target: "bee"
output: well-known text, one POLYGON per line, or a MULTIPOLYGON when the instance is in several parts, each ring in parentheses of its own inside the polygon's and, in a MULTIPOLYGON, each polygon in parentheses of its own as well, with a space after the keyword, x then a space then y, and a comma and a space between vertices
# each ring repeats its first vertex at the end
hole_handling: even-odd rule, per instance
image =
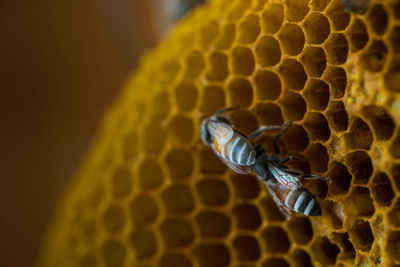
POLYGON ((275 154, 269 153, 260 145, 255 147, 256 155, 256 162, 254 168, 257 177, 263 181, 272 198, 273 198, 282 214, 288 219, 290 218, 290 211, 292 211, 309 216, 321 216, 321 211, 320 206, 318 201, 312 193, 302 186, 301 179, 319 179, 327 182, 327 178, 318 175, 310 174, 304 174, 302 171, 289 168, 285 163, 292 160, 305 160, 305 158, 296 156, 289 156, 282 158, 279 156, 280 152, 277 142, 280 138, 287 130, 291 126, 292 122, 289 122, 285 128, 276 136, 273 143, 275 151, 275 154))
POLYGON ((371 0, 341 0, 341 5, 349 12, 351 12, 359 14, 364 14, 368 9, 370 5, 371 0))

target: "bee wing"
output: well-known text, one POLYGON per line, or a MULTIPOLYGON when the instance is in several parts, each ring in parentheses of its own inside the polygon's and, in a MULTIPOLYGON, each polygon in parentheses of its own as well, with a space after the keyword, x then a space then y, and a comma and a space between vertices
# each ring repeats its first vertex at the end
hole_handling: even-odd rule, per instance
POLYGON ((221 161, 231 169, 237 173, 242 174, 248 174, 251 172, 252 168, 251 166, 245 166, 237 165, 231 162, 226 159, 216 150, 214 146, 212 146, 213 149, 215 153, 221 160, 221 161))
POLYGON ((286 187, 293 190, 297 189, 302 188, 302 186, 299 178, 296 171, 295 174, 292 170, 288 169, 284 169, 280 168, 277 164, 268 163, 268 167, 270 172, 275 179, 280 183, 286 187))
POLYGON ((290 220, 291 216, 291 212, 289 208, 287 208, 279 198, 275 192, 273 184, 268 181, 269 182, 264 182, 265 185, 270 195, 276 204, 279 210, 286 220, 290 220))

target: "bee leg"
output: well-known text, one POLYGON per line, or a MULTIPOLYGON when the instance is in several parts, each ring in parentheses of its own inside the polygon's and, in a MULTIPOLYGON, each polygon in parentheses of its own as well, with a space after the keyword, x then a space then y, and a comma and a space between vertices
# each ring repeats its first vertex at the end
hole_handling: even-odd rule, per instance
POLYGON ((292 120, 290 121, 286 124, 283 125, 286 125, 285 128, 282 129, 280 133, 276 136, 273 143, 276 154, 280 155, 280 149, 278 145, 277 144, 278 141, 281 137, 289 128, 292 124, 293 121, 292 120))
POLYGON ((327 178, 322 176, 311 174, 304 174, 302 177, 302 178, 307 179, 319 179, 326 182, 329 180, 327 178))
POLYGON ((223 108, 219 110, 215 113, 216 118, 217 117, 223 114, 224 113, 231 111, 234 109, 238 108, 238 106, 233 106, 231 107, 223 108))
POLYGON ((253 140, 260 136, 263 132, 270 130, 282 129, 282 125, 270 125, 268 126, 262 126, 255 131, 249 134, 247 137, 249 140, 253 140))
POLYGON ((307 158, 306 158, 302 156, 288 156, 286 157, 282 159, 281 158, 280 164, 283 164, 289 161, 296 160, 303 161, 307 161, 307 158))

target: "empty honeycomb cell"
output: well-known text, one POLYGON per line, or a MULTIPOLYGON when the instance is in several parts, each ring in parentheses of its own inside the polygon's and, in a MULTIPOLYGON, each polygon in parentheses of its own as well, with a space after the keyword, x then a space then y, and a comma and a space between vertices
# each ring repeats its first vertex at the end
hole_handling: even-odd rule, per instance
POLYGON ((332 233, 332 238, 339 246, 341 251, 338 258, 348 263, 353 263, 354 260, 356 256, 356 252, 352 243, 350 242, 348 233, 332 233))
POLYGON ((394 0, 391 4, 390 2, 390 8, 393 14, 396 19, 400 19, 400 3, 399 3, 395 1, 394 0))
POLYGON ((293 59, 285 59, 279 67, 279 71, 283 79, 283 82, 284 88, 288 89, 299 90, 303 89, 304 86, 307 80, 307 76, 302 65, 297 60, 293 59))
POLYGON ((354 221, 349 230, 349 236, 355 248, 365 252, 368 252, 371 248, 374 241, 374 239, 370 225, 368 221, 357 219, 358 220, 354 221))
POLYGON ((341 132, 347 130, 348 124, 349 119, 346 111, 343 102, 339 101, 331 101, 329 105, 328 109, 326 113, 327 119, 330 125, 330 129, 341 132))
POLYGON ((352 117, 350 120, 350 127, 349 132, 344 135, 344 138, 346 146, 351 149, 364 149, 368 150, 371 146, 373 141, 373 138, 372 133, 368 125, 363 120, 358 117, 352 117))
POLYGON ((285 253, 289 250, 290 244, 289 240, 286 233, 281 227, 275 226, 269 226, 262 231, 262 238, 265 245, 265 249, 270 253, 285 253))
POLYGON ((92 253, 88 253, 81 257, 79 266, 82 267, 94 267, 98 266, 97 263, 97 261, 95 255, 92 253))
POLYGON ((329 194, 332 195, 342 195, 346 194, 349 188, 351 183, 352 177, 348 170, 346 166, 339 162, 334 161, 330 164, 328 173, 329 181, 329 194))
POLYGON ((233 210, 233 214, 236 220, 237 227, 238 229, 249 230, 256 230, 261 224, 261 218, 257 208, 253 205, 247 204, 239 204, 235 206, 233 210))
POLYGON ((249 48, 243 46, 240 46, 233 48, 232 55, 231 54, 232 66, 232 70, 235 75, 242 75, 247 76, 251 75, 254 70, 255 65, 255 61, 252 52, 249 48))
POLYGON ((393 139, 391 140, 389 148, 389 151, 393 158, 399 159, 400 157, 400 132, 398 129, 397 133, 393 139))
POLYGON ((324 47, 327 58, 328 63, 335 65, 343 64, 346 62, 348 54, 348 43, 346 38, 344 34, 338 33, 332 33, 327 41, 325 42, 324 47))
POLYGON ((235 191, 235 195, 237 198, 248 199, 254 199, 258 196, 260 191, 260 187, 258 182, 258 178, 255 177, 251 175, 234 175, 232 178, 232 183, 235 191))
POLYGON ((369 24, 373 32, 378 35, 382 35, 386 30, 388 23, 388 15, 385 9, 382 5, 378 4, 374 4, 370 9, 367 15, 366 20, 369 24))
POLYGON ((391 31, 390 36, 390 42, 392 47, 395 52, 400 52, 400 26, 394 26, 391 31))
POLYGON ((164 244, 165 247, 168 248, 183 247, 188 245, 192 242, 194 238, 194 234, 192 226, 188 221, 180 219, 165 219, 160 226, 160 229, 164 244))
POLYGON ((213 42, 217 37, 219 34, 219 27, 218 22, 214 21, 211 21, 203 27, 200 31, 200 42, 204 49, 205 48, 206 49, 210 47, 213 42))
POLYGON ((271 197, 266 197, 268 198, 264 198, 261 202, 262 211, 263 211, 267 221, 272 221, 270 222, 279 221, 285 221, 285 219, 284 217, 277 206, 275 202, 271 197))
POLYGON ((169 96, 168 92, 164 91, 161 91, 156 94, 153 99, 152 103, 152 107, 153 117, 158 118, 165 118, 168 114, 171 107, 169 96))
POLYGON ((306 103, 302 96, 300 94, 293 92, 285 92, 281 98, 280 97, 280 102, 283 108, 283 112, 286 120, 302 120, 306 111, 306 103))
POLYGON ((159 211, 159 209, 155 200, 155 199, 147 195, 142 194, 140 195, 139 195, 134 199, 130 205, 131 217, 133 222, 134 222, 138 225, 142 225, 149 224, 155 221, 158 215, 159 211))
MULTIPOLYGON (((290 258, 294 267, 312 267, 311 259, 308 253, 305 251, 301 249, 296 249, 290 254, 290 258)), ((273 266, 277 266, 275 265, 270 265, 273 266)))
POLYGON ((339 67, 329 66, 325 72, 324 78, 327 80, 330 85, 331 89, 331 93, 332 97, 337 98, 341 98, 344 96, 347 84, 347 78, 345 70, 339 67))
POLYGON ((167 135, 166 131, 162 126, 157 123, 151 123, 145 127, 144 132, 145 133, 143 145, 145 151, 154 154, 159 153, 163 148, 166 141, 167 135))
POLYGON ((179 84, 174 88, 174 92, 176 104, 179 110, 186 111, 191 111, 195 107, 197 100, 198 96, 198 92, 196 87, 193 83, 187 82, 183 82, 179 84))
POLYGON ((356 52, 364 48, 367 43, 369 39, 369 38, 366 27, 364 23, 361 19, 357 18, 355 18, 348 30, 348 32, 347 36, 348 36, 351 48, 352 51, 356 52))
POLYGON ((201 267, 221 267, 228 266, 231 261, 231 257, 228 250, 225 245, 216 243, 209 244, 201 244, 197 246, 194 250, 194 254, 198 261, 201 267))
POLYGON ((131 161, 135 158, 137 154, 138 144, 137 139, 137 135, 134 131, 130 131, 124 138, 123 136, 122 144, 124 145, 122 145, 124 149, 122 151, 123 155, 123 159, 127 161, 131 161))
POLYGON ((301 28, 296 24, 290 23, 286 23, 281 29, 278 35, 278 39, 279 39, 282 45, 283 51, 285 54, 292 55, 298 55, 303 49, 305 42, 305 37, 303 32, 301 28))
POLYGON ((230 195, 229 190, 225 182, 221 180, 213 179, 206 179, 198 182, 196 187, 200 200, 204 205, 209 206, 218 206, 226 204, 228 200, 230 195))
POLYGON ((259 245, 256 238, 249 236, 244 235, 240 235, 236 237, 235 237, 233 241, 233 247, 235 251, 237 257, 239 261, 255 261, 259 259, 261 255, 259 245))
POLYGON ((327 237, 317 237, 314 241, 311 247, 311 252, 313 256, 313 259, 324 266, 330 265, 334 265, 336 262, 337 255, 338 255, 340 251, 339 249, 335 244, 331 243, 327 237))
POLYGON ((329 139, 330 135, 330 130, 328 124, 328 123, 325 118, 321 113, 315 112, 308 112, 305 118, 304 126, 308 133, 312 141, 325 141, 329 139))
POLYGON ((258 36, 260 32, 260 26, 259 17, 256 15, 247 15, 241 23, 239 24, 238 29, 238 38, 239 42, 246 44, 250 44, 254 42, 258 36))
POLYGON ((289 236, 293 239, 295 243, 300 244, 306 244, 312 239, 313 235, 312 225, 311 224, 308 218, 304 217, 293 217, 288 223, 288 230, 289 236))
POLYGON ((255 73, 255 74, 253 79, 256 91, 257 97, 261 100, 274 100, 278 98, 281 93, 281 81, 278 75, 274 72, 266 70, 260 70, 255 73))
POLYGON ((307 150, 306 155, 309 162, 310 163, 312 172, 317 172, 322 173, 326 171, 328 169, 329 157, 327 150, 321 143, 312 143, 307 150))
POLYGON ((188 176, 192 173, 194 166, 194 160, 192 154, 186 150, 180 149, 174 149, 170 151, 169 151, 165 159, 166 164, 171 178, 178 179, 184 178, 188 176))
POLYGON ((236 31, 235 24, 227 24, 222 27, 222 33, 219 38, 216 42, 215 46, 220 49, 229 49, 232 45, 234 41, 236 35, 236 31))
POLYGON ((382 107, 374 105, 369 105, 363 108, 363 113, 364 115, 368 120, 372 126, 375 134, 378 140, 386 140, 390 139, 394 131, 395 125, 392 118, 388 113, 384 107, 382 107))
POLYGON ((322 44, 328 37, 330 33, 330 25, 328 20, 323 14, 315 12, 311 12, 305 19, 303 23, 303 28, 305 35, 305 39, 307 44, 322 44))
POLYGON ((311 46, 307 45, 304 49, 301 56, 301 61, 308 76, 313 77, 321 77, 323 73, 326 68, 326 61, 327 63, 326 56, 324 50, 320 47, 311 46))
POLYGON ((370 158, 368 154, 364 151, 354 151, 347 155, 345 160, 346 162, 346 166, 349 166, 349 170, 350 172, 353 176, 353 183, 358 184, 367 184, 370 178, 373 171, 373 166, 370 158))
POLYGON ((384 81, 387 89, 390 91, 396 92, 400 92, 400 59, 394 58, 393 58, 389 68, 384 77, 384 81))
POLYGON ((308 1, 288 0, 285 3, 285 17, 290 21, 298 22, 302 20, 307 14, 309 12, 308 1))
POLYGON ((282 139, 283 139, 286 145, 287 150, 292 151, 302 151, 308 146, 309 142, 308 136, 306 132, 302 126, 298 125, 292 125, 287 131, 283 137, 282 139))
POLYGON ((181 114, 175 114, 174 116, 169 123, 169 127, 168 127, 171 131, 173 135, 179 142, 184 144, 189 142, 193 139, 194 133, 194 124, 192 120, 189 116, 181 114))
POLYGON ((228 75, 229 74, 228 69, 228 59, 226 55, 220 52, 215 51, 210 54, 209 58, 209 62, 208 69, 206 76, 208 80, 213 81, 221 81, 225 79, 228 75))
POLYGON ((262 14, 261 21, 262 28, 264 32, 272 34, 278 32, 282 25, 284 18, 284 8, 281 4, 277 3, 269 2, 264 6, 264 10, 262 14))
POLYGON ((273 66, 279 63, 281 59, 281 50, 279 42, 272 36, 264 36, 259 40, 258 40, 255 46, 255 51, 256 59, 257 63, 264 67, 273 66))
POLYGON ((258 128, 257 124, 258 125, 256 117, 249 111, 245 109, 235 109, 231 112, 230 117, 234 123, 235 127, 244 134, 246 135, 252 132, 258 128))
POLYGON ((247 79, 241 78, 236 78, 232 80, 231 80, 228 85, 228 90, 229 104, 231 106, 242 106, 246 107, 250 105, 252 103, 253 99, 253 89, 251 84, 247 79))
POLYGON ((283 123, 282 113, 281 112, 281 108, 277 105, 273 103, 263 103, 256 106, 256 113, 257 115, 260 119, 262 125, 279 125, 283 123))
POLYGON ((387 175, 383 172, 377 172, 374 177, 372 181, 372 191, 374 198, 378 205, 386 207, 390 206, 392 200, 394 196, 394 193, 392 189, 391 183, 387 175))
POLYGON ((236 21, 240 19, 244 14, 251 4, 251 1, 233 1, 228 7, 228 18, 229 18, 236 21))
POLYGON ((178 253, 167 253, 169 254, 164 254, 160 260, 160 266, 163 267, 178 267, 176 266, 183 267, 191 267, 192 265, 191 261, 186 255, 178 253))
POLYGON ((130 238, 130 242, 135 252, 135 255, 138 260, 146 259, 151 257, 156 253, 157 249, 157 244, 156 237, 154 233, 154 231, 149 230, 145 230, 135 229, 131 235, 130 238))
POLYGON ((129 195, 131 191, 132 183, 131 178, 132 180, 132 176, 131 169, 127 167, 123 166, 121 166, 115 170, 113 175, 112 178, 112 192, 115 197, 120 198, 124 198, 129 195))
POLYGON ((208 174, 221 174, 225 172, 226 168, 226 166, 211 149, 207 148, 204 148, 200 150, 199 155, 199 159, 200 169, 201 173, 208 174))
POLYGON ((386 47, 384 43, 383 42, 378 40, 374 40, 367 48, 368 49, 362 53, 361 57, 361 61, 360 61, 363 67, 367 70, 371 72, 381 72, 384 67, 385 62, 387 53, 388 52, 386 47))
POLYGON ((368 188, 357 186, 358 187, 354 187, 344 201, 345 205, 344 206, 344 210, 346 215, 350 215, 366 217, 370 217, 374 214, 375 210, 373 203, 373 201, 370 195, 370 192, 368 188))
POLYGON ((289 265, 285 260, 281 258, 277 258, 273 257, 274 258, 269 258, 264 262, 262 266, 264 267, 268 267, 272 266, 277 267, 289 267, 289 265))
POLYGON ((202 113, 209 115, 213 114, 225 106, 225 93, 221 87, 213 85, 209 85, 204 87, 203 88, 200 104, 200 108, 199 108, 202 113))
POLYGON ((164 175, 160 166, 156 160, 149 158, 144 158, 140 163, 138 169, 138 178, 140 187, 145 190, 157 188, 159 186, 160 186, 164 179, 164 175))
POLYGON ((106 267, 116 267, 123 266, 126 259, 127 254, 127 250, 123 244, 119 241, 113 239, 109 239, 104 242, 104 243, 102 247, 102 255, 104 259, 104 263, 106 267))
MULTIPOLYGON (((185 65, 186 67, 184 77, 188 79, 194 79, 198 77, 201 74, 205 67, 205 61, 203 55, 201 52, 202 51, 194 50, 190 52, 189 52, 185 60, 185 65)), ((163 102, 162 100, 161 103, 163 102)))
POLYGON ((125 221, 125 216, 124 211, 120 205, 116 204, 111 204, 105 211, 103 216, 104 224, 105 229, 109 232, 115 232, 120 230, 124 227, 125 221))
POLYGON ((177 213, 182 214, 188 213, 192 211, 194 207, 194 202, 192 194, 190 188, 186 185, 175 184, 168 187, 161 195, 162 201, 164 205, 167 212, 171 214, 177 213))
POLYGON ((391 209, 388 214, 388 218, 392 226, 399 228, 400 226, 400 199, 397 199, 395 203, 391 209))
POLYGON ((214 238, 226 236, 229 232, 231 228, 231 222, 230 218, 225 215, 218 212, 206 211, 201 211, 196 217, 196 222, 199 228, 201 237, 204 238, 214 238))
POLYGON ((165 83, 169 83, 173 81, 177 76, 181 68, 180 63, 173 60, 166 60, 161 66, 161 71, 157 73, 160 73, 160 77, 159 78, 161 82, 165 83))
POLYGON ((398 262, 400 262, 400 231, 390 231, 387 239, 386 246, 387 251, 389 255, 392 259, 398 262))
POLYGON ((311 109, 319 110, 321 111, 325 110, 328 104, 330 96, 329 87, 324 81, 317 79, 312 79, 307 82, 307 83, 303 94, 307 102, 308 107, 311 109))
POLYGON ((338 202, 334 201, 323 201, 325 202, 321 202, 321 208, 323 211, 322 213, 324 217, 324 222, 328 224, 329 226, 330 227, 336 230, 340 230, 343 226, 344 216, 343 210, 341 206, 338 202))
POLYGON ((327 9, 325 13, 326 13, 332 25, 333 30, 338 31, 345 30, 348 25, 350 21, 350 13, 344 10, 343 6, 341 5, 340 1, 331 1, 331 2, 327 9))

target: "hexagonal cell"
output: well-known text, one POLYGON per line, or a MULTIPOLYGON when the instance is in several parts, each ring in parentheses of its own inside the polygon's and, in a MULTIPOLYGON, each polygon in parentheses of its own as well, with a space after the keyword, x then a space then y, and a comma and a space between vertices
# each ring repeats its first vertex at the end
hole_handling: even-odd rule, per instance
POLYGON ((262 199, 261 204, 261 206, 262 208, 267 221, 272 221, 270 222, 277 221, 285 221, 285 218, 279 210, 276 203, 275 202, 269 195, 267 198, 262 199))
POLYGON ((235 127, 239 130, 244 134, 247 135, 252 132, 255 131, 258 127, 258 123, 256 118, 253 114, 253 113, 245 109, 235 109, 230 113, 230 117, 234 123, 235 127))
POLYGON ((389 151, 393 158, 399 159, 400 157, 400 130, 397 130, 397 132, 395 136, 390 143, 389 150, 389 151))
POLYGON ((320 110, 321 111, 325 110, 328 104, 330 96, 329 87, 324 81, 317 79, 312 79, 307 82, 303 95, 307 101, 307 104, 310 109, 320 110))
MULTIPOLYGON (((311 259, 308 253, 304 250, 300 249, 296 249, 290 254, 290 258, 294 267, 312 267, 311 259)), ((270 266, 274 266, 276 265, 272 265, 270 266)))
POLYGON ((322 14, 313 12, 308 15, 303 23, 303 30, 304 28, 306 42, 309 44, 322 44, 328 37, 330 33, 330 25, 328 19, 322 14))
POLYGON ((164 176, 161 168, 159 164, 156 160, 150 158, 146 158, 141 161, 141 162, 138 167, 138 176, 139 184, 142 189, 148 190, 153 189, 159 186, 160 186, 164 179, 164 176))
POLYGON ((160 153, 165 146, 165 142, 167 137, 167 133, 165 129, 160 124, 152 122, 146 126, 145 125, 144 134, 145 132, 144 138, 143 147, 146 152, 154 154, 160 153))
POLYGON ((257 95, 260 100, 274 100, 278 98, 281 93, 282 89, 281 88, 281 82, 279 76, 275 73, 271 71, 265 70, 260 70, 255 73, 255 74, 253 78, 257 95))
POLYGON ((328 7, 326 11, 326 13, 332 25, 333 30, 338 31, 344 30, 348 25, 350 21, 350 13, 344 10, 343 6, 342 6, 340 1, 332 1, 328 7))
POLYGON ((356 256, 356 252, 352 243, 350 242, 348 233, 332 233, 332 240, 336 242, 340 247, 341 249, 338 259, 346 262, 352 264, 356 256))
POLYGON ((390 66, 384 76, 384 80, 386 89, 390 91, 396 92, 400 92, 400 67, 399 69, 400 63, 400 59, 394 57, 391 61, 390 66))
POLYGON ((230 106, 243 106, 245 107, 250 106, 253 100, 253 89, 251 84, 247 79, 243 78, 235 78, 231 80, 230 79, 227 89, 228 89, 229 105, 230 106))
POLYGON ((321 143, 314 143, 309 146, 309 147, 305 153, 311 166, 312 172, 317 172, 322 173, 326 171, 328 169, 329 157, 327 150, 321 143))
POLYGON ((136 132, 132 131, 130 131, 122 140, 122 148, 123 146, 122 153, 123 159, 128 162, 132 161, 136 158, 137 154, 138 146, 138 136, 136 132))
POLYGON ((200 234, 202 238, 214 238, 226 236, 229 232, 231 228, 231 223, 230 218, 223 214, 219 212, 205 211, 201 211, 195 218, 197 224, 199 228, 200 234))
POLYGON ((228 57, 224 54, 220 52, 215 51, 211 53, 210 52, 209 61, 209 68, 206 75, 206 78, 211 81, 221 81, 225 79, 228 75, 229 74, 228 67, 228 57))
POLYGON ((355 216, 370 217, 374 214, 375 210, 373 203, 373 201, 370 195, 370 192, 368 188, 357 186, 358 187, 354 187, 350 194, 343 202, 347 204, 343 207, 344 209, 346 215, 347 213, 347 216, 355 216))
POLYGON ((172 132, 172 134, 179 142, 184 144, 189 142, 193 139, 194 135, 194 124, 191 118, 188 116, 181 114, 175 114, 169 122, 168 125, 169 125, 168 129, 172 132))
POLYGON ((177 75, 181 68, 180 62, 175 61, 175 59, 169 59, 171 60, 167 60, 161 65, 161 69, 158 73, 160 74, 159 80, 163 82, 168 84, 172 83, 177 76, 177 75))
POLYGON ((339 67, 329 66, 328 66, 324 74, 324 79, 330 84, 331 90, 331 96, 335 98, 341 98, 344 96, 347 84, 347 78, 345 70, 339 67))
POLYGON ((104 258, 104 262, 105 266, 110 267, 118 267, 123 266, 126 259, 127 253, 127 251, 125 247, 120 241, 112 239, 107 239, 104 243, 102 247, 102 255, 104 258))
POLYGON ((303 49, 305 42, 305 37, 302 29, 296 24, 290 23, 286 23, 281 29, 278 35, 278 37, 282 45, 283 50, 285 54, 292 55, 298 55, 303 49))
POLYGON ((285 3, 285 17, 290 21, 292 21, 297 22, 302 20, 307 14, 309 12, 308 1, 288 0, 285 3))
POLYGON ((342 195, 346 194, 349 188, 351 183, 352 177, 348 170, 347 170, 346 166, 339 162, 333 161, 330 165, 328 173, 329 181, 329 194, 332 195, 342 195))
POLYGON ((400 26, 393 26, 390 35, 390 42, 393 49, 395 53, 398 53, 400 50, 400 26))
POLYGON ((257 15, 251 14, 245 17, 240 23, 238 27, 238 38, 239 42, 246 44, 249 44, 254 42, 257 38, 260 32, 260 29, 259 18, 257 15))
POLYGON ((374 239, 370 225, 368 221, 357 219, 352 225, 349 230, 349 234, 350 238, 352 241, 352 243, 357 250, 360 250, 365 252, 369 252, 371 248, 374 241, 374 239))
POLYGON ((235 190, 235 195, 237 198, 248 199, 254 199, 259 195, 260 189, 259 183, 257 178, 251 175, 233 175, 231 181, 232 179, 232 183, 235 190))
POLYGON ((174 89, 174 93, 176 104, 179 110, 186 111, 191 111, 195 107, 198 97, 198 92, 196 87, 194 83, 188 82, 180 82, 174 89))
POLYGON ((343 34, 339 33, 332 33, 327 41, 325 42, 324 47, 327 58, 328 63, 335 65, 343 64, 346 62, 348 54, 348 43, 346 38, 343 34))
POLYGON ((302 126, 298 125, 292 125, 287 131, 283 137, 281 138, 283 139, 285 144, 288 151, 302 151, 308 146, 309 142, 308 136, 306 132, 302 126))
POLYGON ((383 172, 377 172, 372 180, 372 191, 374 198, 378 204, 379 205, 385 207, 391 206, 391 202, 394 196, 394 194, 391 183, 387 175, 383 172))
POLYGON ((247 76, 251 75, 254 70, 255 64, 254 56, 253 56, 252 52, 249 48, 241 46, 233 48, 232 53, 231 60, 232 58, 232 69, 234 74, 247 76))
POLYGON ((369 38, 366 27, 364 23, 361 19, 357 18, 355 18, 348 30, 347 34, 350 42, 350 46, 352 51, 356 52, 364 48, 367 43, 369 39, 369 38))
POLYGON ((346 166, 349 166, 349 170, 350 172, 353 176, 353 183, 358 184, 367 184, 371 175, 373 171, 373 166, 370 158, 368 154, 364 151, 356 151, 351 153, 350 153, 346 156, 345 163, 346 161, 346 166))
POLYGON ((263 36, 256 44, 255 49, 256 59, 257 63, 264 67, 273 66, 279 63, 281 58, 281 50, 279 42, 272 36, 263 36))
POLYGON ((256 106, 256 112, 257 116, 260 120, 262 125, 279 125, 283 123, 282 113, 281 112, 281 108, 277 105, 273 103, 261 103, 256 106))
POLYGON ((211 243, 209 244, 201 244, 197 246, 194 250, 194 254, 198 261, 201 267, 218 267, 229 266, 231 259, 229 252, 225 245, 216 243, 211 243))
POLYGON ((175 179, 179 179, 184 178, 188 176, 192 173, 194 166, 194 162, 192 154, 186 150, 182 149, 174 149, 169 151, 165 159, 166 164, 171 178, 175 179))
POLYGON ((263 264, 262 266, 264 267, 268 267, 272 266, 277 267, 289 267, 289 265, 286 261, 285 259, 281 258, 271 257, 273 258, 268 258, 263 264))
POLYGON ((323 201, 325 202, 321 202, 321 208, 323 211, 322 213, 324 217, 326 223, 332 228, 336 230, 340 230, 343 227, 344 215, 341 205, 338 202, 334 201, 323 201))
POLYGON ((228 12, 228 18, 229 18, 235 21, 239 20, 244 14, 249 7, 250 7, 251 3, 250 1, 235 1, 234 3, 233 1, 229 7, 228 12))
POLYGON ((223 89, 221 87, 213 85, 208 85, 202 88, 202 93, 201 97, 200 106, 199 108, 202 113, 209 115, 213 114, 217 111, 225 106, 225 93, 223 89))
POLYGON ((358 117, 352 117, 350 120, 350 127, 349 132, 344 135, 344 138, 345 144, 348 148, 352 150, 355 149, 364 149, 368 150, 371 147, 373 140, 372 134, 370 129, 368 125, 363 120, 358 117))
POLYGON ((313 235, 313 231, 312 226, 308 218, 306 217, 293 217, 288 223, 288 227, 287 227, 289 234, 289 236, 291 236, 295 243, 300 244, 306 244, 312 239, 313 235))
POLYGON ((221 180, 215 179, 206 179, 200 181, 196 184, 196 188, 201 202, 207 206, 218 206, 223 205, 228 202, 229 196, 229 190, 225 182, 221 180))
POLYGON ((169 253, 163 255, 159 263, 161 267, 178 267, 176 266, 183 267, 192 267, 192 265, 191 261, 186 255, 179 253, 169 253))
POLYGON ((387 27, 388 23, 388 15, 384 7, 385 6, 383 6, 379 4, 374 4, 370 9, 368 14, 367 15, 366 20, 369 24, 373 32, 378 35, 382 35, 385 31, 387 27))
POLYGON ((155 221, 158 215, 159 210, 156 202, 155 199, 147 195, 142 194, 140 195, 139 195, 134 199, 130 205, 131 217, 133 222, 138 225, 144 225, 149 224, 155 221))
POLYGON ((238 229, 251 230, 256 230, 261 224, 261 218, 259 213, 257 209, 254 205, 248 204, 239 204, 235 206, 233 210, 233 214, 236 220, 237 227, 238 229))
POLYGON ((346 111, 343 102, 339 101, 331 101, 329 105, 328 109, 325 114, 330 125, 330 129, 339 132, 347 130, 348 124, 349 119, 346 111))
POLYGON ((285 59, 279 67, 279 71, 283 79, 283 84, 284 88, 288 89, 299 90, 303 89, 304 86, 307 80, 307 76, 302 65, 297 60, 293 59, 285 59))
POLYGON ((324 50, 320 47, 316 47, 307 45, 309 46, 305 47, 301 56, 301 61, 308 76, 315 77, 321 77, 326 67, 326 61, 327 63, 326 56, 324 50))
POLYGON ((168 92, 166 91, 161 91, 156 94, 155 95, 152 102, 152 114, 153 118, 158 119, 164 118, 169 115, 168 114, 170 110, 171 106, 168 92))
POLYGON ((215 21, 210 21, 210 22, 200 29, 200 42, 203 48, 207 49, 212 45, 214 40, 219 36, 219 23, 215 21))
POLYGON ((124 198, 130 194, 132 185, 132 176, 131 169, 127 167, 123 166, 121 166, 115 170, 113 175, 112 178, 112 192, 115 197, 120 198, 124 198))
POLYGON ((280 102, 283 108, 283 112, 286 120, 302 120, 306 111, 306 103, 301 95, 297 93, 288 91, 283 94, 283 95, 280 100, 280 102))
POLYGON ((222 27, 222 33, 216 43, 215 46, 220 49, 229 49, 232 45, 236 35, 236 31, 235 24, 227 24, 222 27))
POLYGON ((330 130, 328 124, 328 123, 325 118, 321 113, 313 112, 308 112, 305 118, 304 126, 308 133, 312 141, 325 141, 329 139, 330 135, 330 130))
POLYGON ((157 250, 157 244, 156 237, 153 230, 147 230, 135 229, 131 235, 130 238, 130 242, 135 252, 136 258, 139 260, 151 258, 156 252, 157 250))
POLYGON ((179 247, 183 247, 188 245, 192 242, 194 238, 194 234, 192 226, 188 221, 180 219, 167 219, 160 224, 160 229, 164 244, 164 246, 170 248, 179 247))
POLYGON ((235 251, 237 257, 239 261, 255 261, 259 259, 261 255, 259 246, 256 238, 255 238, 251 236, 240 235, 236 237, 235 237, 233 241, 233 247, 235 251))
POLYGON ((385 44, 382 41, 378 40, 374 40, 367 48, 367 50, 363 52, 361 56, 360 61, 364 69, 365 69, 371 72, 381 72, 384 67, 386 60, 388 51, 385 44))
POLYGON ((211 149, 207 148, 204 148, 200 150, 198 154, 199 158, 200 172, 206 174, 222 174, 226 171, 226 166, 211 149))
POLYGON ((314 256, 314 258, 316 261, 324 266, 329 265, 334 265, 336 262, 337 255, 338 255, 340 251, 336 245, 330 242, 328 238, 326 237, 317 237, 313 243, 311 247, 311 252, 314 256))
POLYGON ((388 215, 389 220, 391 225, 395 227, 400 227, 400 199, 397 199, 395 203, 389 212, 388 215))
POLYGON ((123 209, 120 205, 116 204, 111 204, 105 211, 103 215, 104 225, 105 229, 109 232, 115 232, 119 231, 124 227, 125 221, 125 214, 123 209))
POLYGON ((194 50, 188 53, 185 59, 185 72, 184 77, 187 79, 195 79, 201 74, 205 67, 205 61, 201 52, 202 51, 194 50))
POLYGON ((282 4, 269 2, 264 6, 264 10, 261 16, 262 28, 264 32, 272 34, 278 32, 282 25, 284 18, 284 8, 282 4))
POLYGON ((170 214, 175 213, 183 214, 188 213, 192 211, 194 207, 194 202, 190 187, 186 185, 178 184, 173 184, 165 189, 161 194, 162 202, 165 207, 165 211, 170 214))
POLYGON ((388 113, 384 107, 382 107, 374 105, 370 105, 363 108, 363 113, 364 115, 368 120, 372 126, 375 134, 378 140, 386 140, 390 139, 394 131, 395 125, 393 121, 392 116, 388 114, 388 113))
POLYGON ((281 228, 277 226, 269 226, 262 231, 262 237, 265 244, 265 246, 266 250, 270 253, 285 253, 289 250, 290 244, 289 240, 284 230, 281 228))

